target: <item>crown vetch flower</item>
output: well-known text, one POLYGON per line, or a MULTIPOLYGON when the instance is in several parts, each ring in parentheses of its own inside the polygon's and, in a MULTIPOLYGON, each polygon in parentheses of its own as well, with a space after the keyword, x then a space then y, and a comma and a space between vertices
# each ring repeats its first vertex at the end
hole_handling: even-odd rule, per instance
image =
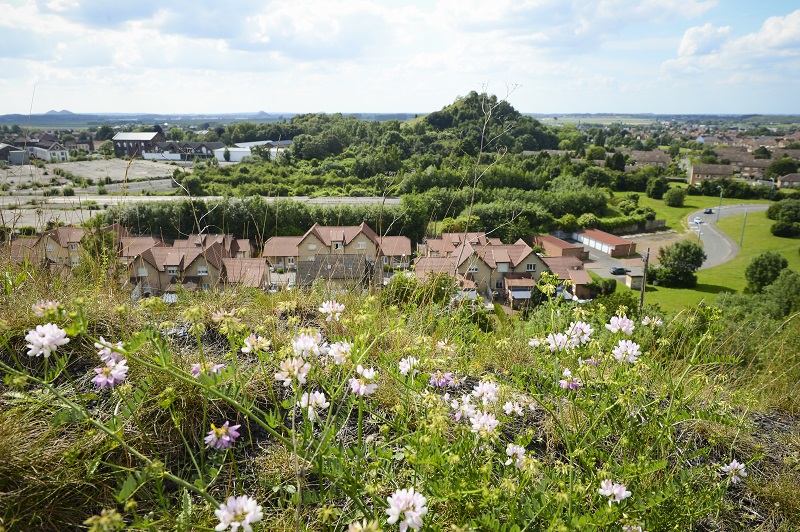
POLYGON ((635 363, 641 354, 639 345, 633 341, 627 340, 620 340, 617 345, 612 351, 614 358, 620 362, 635 363))
POLYGON ((430 374, 429 385, 441 388, 454 385, 454 380, 452 372, 443 372, 438 370, 430 374))
POLYGON ((656 317, 645 316, 645 317, 642 321, 642 325, 646 325, 644 326, 650 325, 654 327, 662 326, 663 322, 659 317, 655 316, 656 317))
POLYGON ((96 375, 90 380, 100 387, 112 387, 125 380, 129 368, 127 366, 127 361, 123 359, 124 360, 116 361, 111 360, 107 361, 107 365, 99 368, 95 368, 96 375))
POLYGON ((522 446, 514 444, 509 443, 506 449, 506 453, 509 458, 505 463, 505 465, 509 465, 513 462, 517 468, 522 469, 524 462, 525 450, 522 446))
POLYGON ((210 447, 221 449, 225 449, 233 446, 235 439, 239 437, 239 432, 236 430, 242 425, 236 425, 230 426, 227 420, 224 425, 217 427, 213 424, 204 441, 210 447))
POLYGON ((408 489, 401 489, 394 492, 387 500, 389 507, 385 510, 389 517, 386 523, 393 524, 402 517, 403 519, 399 525, 399 532, 405 532, 409 528, 415 530, 419 530, 422 526, 422 517, 427 514, 427 499, 421 493, 417 492, 412 487, 408 489))
POLYGON ((27 333, 25 339, 28 343, 27 346, 29 349, 28 356, 37 356, 41 355, 47 358, 58 349, 58 347, 64 345, 69 342, 66 332, 53 323, 49 323, 42 325, 38 325, 27 333))
POLYGON ((513 412, 519 416, 524 416, 524 411, 522 406, 520 402, 514 401, 508 401, 503 405, 503 409, 506 415, 511 415, 513 412))
POLYGON ((336 342, 330 345, 329 350, 329 355, 333 360, 336 365, 341 365, 346 363, 352 349, 352 344, 345 341, 340 342, 336 342))
POLYGON ((310 394, 306 392, 303 393, 300 399, 300 407, 307 410, 307 414, 309 421, 314 422, 318 417, 316 410, 318 408, 323 409, 327 409, 330 405, 323 392, 319 392, 315 391, 310 394))
POLYGON ((581 383, 580 380, 573 376, 569 368, 565 368, 562 374, 564 379, 559 380, 559 385, 562 389, 566 389, 573 390, 581 387, 581 383))
POLYGON ((627 335, 631 335, 635 326, 634 322, 628 318, 624 315, 622 316, 615 316, 611 317, 610 322, 604 326, 609 330, 614 333, 621 331, 627 335))
POLYGON ((747 476, 745 469, 745 465, 738 462, 735 458, 730 463, 726 465, 721 467, 721 471, 727 475, 730 483, 735 484, 739 482, 747 476))
POLYGON ((98 349, 98 354, 103 362, 107 362, 112 361, 117 362, 123 359, 123 355, 117 350, 121 350, 123 347, 123 342, 119 342, 112 344, 100 336, 99 341, 94 343, 94 347, 98 349))
POLYGON ((210 376, 213 374, 219 374, 226 364, 217 364, 210 362, 201 362, 199 363, 193 363, 191 366, 191 373, 193 377, 199 378, 201 374, 206 374, 204 375, 210 376))
POLYGON ((417 372, 414 368, 420 363, 419 359, 410 356, 400 360, 399 365, 398 363, 400 375, 407 376, 413 369, 413 374, 416 374, 417 372))
POLYGON ((326 322, 331 322, 333 318, 334 320, 339 321, 341 314, 345 309, 344 305, 332 300, 330 300, 322 303, 321 307, 318 309, 320 313, 327 314, 326 322))
POLYGON ((488 381, 480 381, 473 390, 472 395, 477 398, 480 398, 484 406, 495 402, 498 398, 497 394, 499 390, 499 386, 492 382, 488 381))
POLYGON ((456 410, 455 417, 455 421, 460 421, 462 417, 470 419, 476 415, 476 407, 471 402, 472 396, 465 394, 462 397, 460 403, 458 399, 453 399, 451 403, 451 409, 456 410))
POLYGON ((574 345, 582 345, 588 343, 591 339, 590 337, 594 330, 589 324, 581 321, 570 323, 567 332, 572 339, 574 345))
POLYGON ((54 301, 50 300, 39 300, 31 306, 34 313, 37 317, 45 317, 46 315, 57 316, 61 313, 62 309, 59 302, 54 301))
POLYGON ((360 378, 352 378, 348 381, 353 393, 360 396, 368 396, 375 392, 378 384, 369 382, 375 379, 377 371, 373 368, 363 368, 363 366, 359 364, 356 371, 360 376, 360 378))
POLYGON ((245 345, 241 348, 241 352, 247 354, 259 351, 265 352, 269 350, 271 343, 270 341, 260 336, 256 336, 255 334, 250 334, 244 341, 245 345))
POLYGON ((312 366, 302 358, 284 359, 280 364, 281 371, 275 374, 275 379, 283 382, 284 387, 291 386, 294 379, 296 379, 301 385, 306 383, 306 378, 312 366))
POLYGON ((489 412, 478 411, 471 417, 470 421, 472 425, 471 432, 478 434, 482 438, 492 438, 495 434, 495 430, 498 426, 499 422, 493 414, 489 412))
POLYGON ((317 333, 311 334, 304 333, 294 337, 292 340, 292 346, 296 356, 305 358, 311 355, 318 357, 329 354, 330 348, 323 340, 321 334, 317 333))
POLYGON ((571 337, 567 335, 560 333, 550 333, 546 338, 551 352, 565 351, 574 347, 574 344, 571 337))
POLYGON ((216 531, 220 532, 230 527, 232 532, 236 532, 240 526, 244 532, 252 532, 251 524, 260 521, 263 517, 262 506, 258 505, 255 499, 245 496, 236 497, 230 496, 215 512, 216 517, 220 520, 220 524, 215 527, 216 531))
POLYGON ((603 496, 609 497, 609 507, 614 502, 620 503, 623 500, 631 496, 631 492, 627 490, 624 484, 613 483, 610 479, 606 479, 601 482, 601 486, 598 490, 598 493, 603 496))

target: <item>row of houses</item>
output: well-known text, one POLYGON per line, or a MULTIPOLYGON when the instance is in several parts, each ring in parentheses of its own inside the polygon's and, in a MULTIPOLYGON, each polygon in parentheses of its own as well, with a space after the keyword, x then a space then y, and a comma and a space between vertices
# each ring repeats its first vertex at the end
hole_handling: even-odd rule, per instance
MULTIPOLYGON (((411 267, 411 241, 405 236, 379 236, 366 223, 355 226, 323 226, 315 223, 304 235, 272 237, 265 242, 262 257, 255 257, 249 240, 222 234, 197 234, 168 243, 150 236, 131 236, 122 226, 114 225, 101 230, 112 233, 122 271, 121 280, 143 297, 175 292, 179 288, 192 290, 209 289, 230 284, 265 289, 280 282, 308 286, 321 279, 331 288, 357 288, 378 287, 387 282, 395 271, 411 267)), ((591 297, 591 279, 582 263, 588 256, 584 244, 613 256, 630 256, 635 253, 635 244, 610 234, 595 230, 582 230, 571 235, 577 245, 551 235, 534 236, 530 244, 522 239, 508 245, 483 233, 444 233, 417 246, 413 272, 420 280, 435 275, 448 275, 457 281, 461 294, 469 298, 482 297, 490 301, 506 300, 515 308, 527 302, 543 271, 550 271, 571 283, 570 296, 580 299, 591 297)), ((14 239, 11 243, 11 258, 16 261, 26 260, 56 270, 66 271, 79 265, 83 259, 87 231, 81 227, 63 226, 51 229, 36 237, 14 239)))

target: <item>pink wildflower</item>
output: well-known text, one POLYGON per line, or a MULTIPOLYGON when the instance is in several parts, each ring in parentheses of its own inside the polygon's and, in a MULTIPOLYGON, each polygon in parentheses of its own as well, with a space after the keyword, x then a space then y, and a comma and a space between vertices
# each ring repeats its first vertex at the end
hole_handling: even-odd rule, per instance
POLYGON ((56 351, 58 347, 64 345, 69 342, 66 332, 53 323, 48 323, 44 325, 37 325, 34 329, 29 331, 25 338, 28 343, 27 346, 29 349, 28 356, 37 356, 41 355, 46 358, 56 351))
POLYGON ((436 372, 430 373, 429 385, 441 388, 454 385, 454 380, 453 376, 451 372, 444 372, 437 370, 436 372))
POLYGON ((241 425, 237 425, 229 426, 229 421, 226 421, 224 425, 217 427, 213 424, 211 425, 211 429, 205 439, 205 443, 210 447, 221 449, 226 449, 232 446, 240 434, 237 430, 241 425))
POLYGON ((90 380, 100 387, 112 387, 125 380, 129 368, 127 366, 127 361, 125 359, 118 361, 109 360, 106 366, 93 369, 97 374, 90 380))
POLYGON ((405 532, 410 528, 414 530, 419 530, 422 526, 422 518, 426 515, 428 510, 426 506, 427 500, 421 493, 417 492, 412 487, 408 489, 401 489, 394 492, 387 500, 389 507, 385 510, 388 516, 387 523, 392 524, 396 523, 402 516, 403 520, 399 523, 399 532, 405 532))
POLYGON ((624 316, 614 316, 611 318, 609 323, 604 326, 609 330, 614 333, 621 331, 627 335, 631 335, 635 327, 634 322, 623 315, 624 316))
POLYGON ((214 512, 216 516, 220 521, 220 524, 215 527, 216 532, 220 532, 230 527, 232 532, 236 532, 240 526, 244 532, 252 532, 251 524, 260 521, 263 517, 262 506, 258 505, 255 499, 245 496, 236 497, 231 496, 214 512))
POLYGON ((565 368, 562 375, 563 375, 564 379, 559 380, 559 385, 562 389, 566 389, 573 390, 581 387, 581 383, 580 380, 573 376, 569 368, 565 368))
POLYGON ((245 346, 241 348, 241 352, 247 354, 257 352, 257 351, 266 352, 268 351, 271 345, 270 341, 260 336, 256 336, 255 334, 250 334, 244 341, 245 346))
POLYGON ((310 363, 305 362, 303 358, 284 359, 280 364, 281 371, 275 374, 275 379, 283 382, 283 386, 287 387, 291 385, 293 380, 296 379, 300 385, 305 384, 307 375, 311 368, 310 363))
POLYGON ((720 467, 721 471, 727 475, 730 483, 735 484, 739 482, 744 478, 748 476, 745 470, 745 464, 740 463, 735 459, 727 465, 720 467))
POLYGON ((344 305, 332 300, 324 302, 318 310, 323 314, 327 314, 326 322, 330 322, 333 320, 339 321, 341 314, 345 309, 344 305))
POLYGON ((359 364, 356 371, 360 376, 360 378, 351 378, 348 382, 351 388, 352 393, 361 396, 367 396, 372 394, 377 390, 377 383, 368 382, 375 379, 377 371, 372 368, 363 368, 363 366, 359 364))
POLYGON ((621 361, 619 362, 635 363, 641 354, 640 347, 637 343, 629 340, 620 340, 617 346, 612 350, 612 354, 616 360, 621 361))
POLYGON ((94 347, 98 349, 98 354, 103 362, 107 362, 112 361, 117 362, 123 359, 123 355, 119 352, 123 347, 123 342, 117 342, 115 345, 108 342, 100 335, 99 342, 94 342, 94 347))
POLYGON ((514 444, 509 443, 506 449, 506 453, 509 458, 505 463, 505 465, 509 465, 513 462, 518 469, 522 469, 524 462, 525 450, 522 446, 514 444))
POLYGON ((345 341, 341 342, 336 342, 330 345, 329 354, 333 360, 336 365, 341 365, 345 363, 350 354, 353 345, 345 341))
POLYGON ((193 377, 199 378, 201 374, 209 376, 213 374, 220 374, 222 369, 226 366, 223 364, 217 364, 210 362, 202 362, 200 363, 193 363, 191 369, 191 373, 193 377))
POLYGON ((482 438, 490 438, 496 436, 496 429, 500 423, 493 414, 488 412, 478 411, 471 417, 470 421, 472 425, 471 432, 475 433, 482 438))

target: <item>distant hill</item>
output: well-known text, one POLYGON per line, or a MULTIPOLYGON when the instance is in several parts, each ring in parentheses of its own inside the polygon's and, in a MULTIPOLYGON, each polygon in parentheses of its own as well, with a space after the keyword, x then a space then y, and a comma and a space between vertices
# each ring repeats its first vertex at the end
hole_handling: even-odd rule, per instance
MULTIPOLYGON (((269 113, 264 111, 236 113, 198 114, 117 113, 102 113, 92 114, 76 113, 66 110, 51 110, 45 113, 28 115, 18 114, 0 115, 0 125, 12 125, 17 124, 24 127, 82 128, 105 124, 112 125, 121 125, 140 124, 147 125, 168 123, 173 124, 226 124, 243 121, 258 122, 280 122, 289 120, 297 113, 269 113)), ((405 121, 417 116, 412 113, 341 113, 347 116, 354 116, 360 120, 377 121, 398 120, 405 121)))

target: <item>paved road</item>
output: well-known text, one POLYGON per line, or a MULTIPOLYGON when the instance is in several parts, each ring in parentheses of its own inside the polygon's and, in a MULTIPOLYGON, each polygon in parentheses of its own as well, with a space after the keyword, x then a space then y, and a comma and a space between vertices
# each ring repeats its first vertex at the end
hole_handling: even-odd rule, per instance
POLYGON ((729 261, 735 257, 739 249, 737 242, 717 228, 715 223, 718 217, 723 218, 731 216, 742 216, 746 212, 766 211, 770 204, 744 204, 723 206, 719 211, 715 206, 713 214, 704 214, 702 210, 691 213, 687 218, 688 225, 695 234, 700 233, 699 238, 702 242, 707 258, 700 269, 715 267, 729 261), (696 217, 702 220, 700 224, 693 223, 696 217))

